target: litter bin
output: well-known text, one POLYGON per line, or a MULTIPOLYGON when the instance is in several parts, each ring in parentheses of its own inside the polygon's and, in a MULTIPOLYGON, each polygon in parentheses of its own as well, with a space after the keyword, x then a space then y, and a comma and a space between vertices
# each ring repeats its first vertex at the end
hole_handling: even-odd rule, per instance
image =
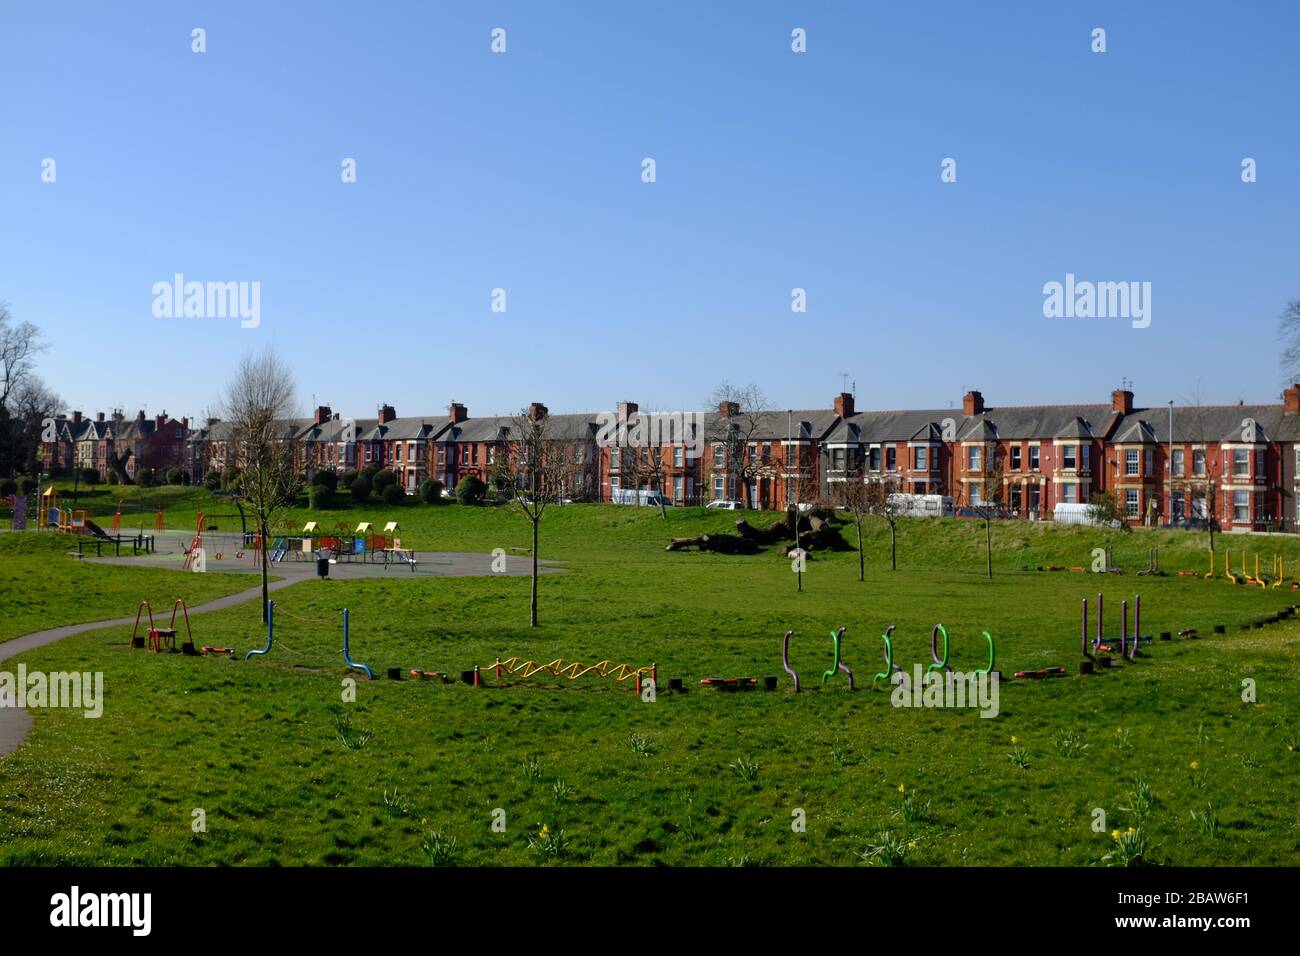
POLYGON ((318 576, 323 579, 328 577, 329 571, 329 566, 330 562, 328 558, 318 558, 316 563, 318 576))

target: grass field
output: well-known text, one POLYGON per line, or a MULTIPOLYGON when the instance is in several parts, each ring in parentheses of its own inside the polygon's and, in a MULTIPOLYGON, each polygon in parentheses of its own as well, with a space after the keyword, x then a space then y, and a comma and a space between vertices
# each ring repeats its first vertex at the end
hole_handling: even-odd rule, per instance
MULTIPOLYGON (((780 552, 741 557, 664 552, 669 537, 730 528, 736 514, 569 505, 546 513, 541 555, 564 561, 568 572, 541 579, 541 627, 527 628, 527 578, 311 581, 278 592, 276 650, 250 662, 129 652, 124 628, 69 638, 2 666, 105 672, 105 714, 89 721, 75 711, 36 711, 28 743, 0 762, 0 862, 15 864, 487 864, 858 865, 867 847, 889 845, 911 865, 1099 864, 1117 845, 1110 831, 1137 828, 1153 861, 1187 865, 1300 863, 1300 817, 1294 781, 1300 776, 1300 626, 1289 622, 1243 632, 1240 627, 1295 600, 1291 591, 1235 587, 1221 579, 1134 576, 1156 545, 1166 571, 1205 567, 1205 536, 1163 532, 1117 533, 1016 523, 994 525, 994 579, 984 578, 983 527, 971 521, 906 521, 900 530, 899 571, 888 572, 886 530, 867 529, 868 580, 858 582, 856 553, 817 554, 800 593, 780 552), (1068 678, 1004 684, 995 720, 970 710, 898 709, 870 677, 883 663, 880 633, 893 623, 896 662, 928 662, 930 628, 940 621, 952 636, 955 669, 983 666, 983 628, 997 636, 1000 671, 1063 664, 1068 678), (355 703, 344 703, 340 611, 350 608, 352 655, 381 673, 389 667, 459 671, 509 655, 658 664, 662 693, 646 704, 620 683, 539 678, 500 686, 358 680, 355 703), (1079 599, 1103 590, 1113 633, 1121 599, 1142 593, 1144 633, 1200 627, 1203 639, 1154 643, 1148 657, 1093 677, 1077 676, 1079 599), (780 691, 727 694, 699 688, 701 676, 782 675, 780 691), (840 626, 860 690, 850 694, 841 674, 822 688, 818 674, 831 665, 830 629, 840 626), (1110 545, 1124 576, 1017 570, 1023 566, 1091 564, 1093 548, 1110 545), (793 627, 791 659, 808 690, 793 696, 780 664, 780 640, 793 627), (674 676, 685 678, 687 694, 662 692, 674 676), (1242 680, 1256 684, 1257 703, 1242 702, 1242 680), (192 832, 194 810, 205 811, 207 832, 192 832)), ((490 550, 526 544, 529 524, 509 509, 374 505, 311 516, 324 523, 401 520, 403 539, 424 550, 490 550)), ((81 567, 58 553, 4 552, 5 571, 50 580, 42 614, 88 619, 131 612, 135 598, 103 584, 94 614, 58 602, 65 574, 105 576, 124 569, 81 567)), ((256 602, 200 618, 198 641, 247 649, 263 642, 256 602)), ((167 489, 169 524, 221 506, 195 489, 167 489)), ((1251 549, 1285 554, 1294 570, 1300 544, 1285 538, 1250 538, 1251 549)), ((225 577, 188 575, 182 583, 187 598, 225 577)))

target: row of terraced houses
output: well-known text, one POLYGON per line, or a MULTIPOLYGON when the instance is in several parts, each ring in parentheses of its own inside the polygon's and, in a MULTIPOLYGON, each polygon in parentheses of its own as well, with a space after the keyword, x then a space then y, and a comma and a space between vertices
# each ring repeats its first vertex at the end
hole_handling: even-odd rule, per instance
MULTIPOLYGON (((552 413, 541 403, 530 404, 527 415, 546 418, 546 440, 572 444, 572 497, 597 501, 620 500, 620 490, 657 490, 675 505, 700 504, 716 499, 738 500, 757 508, 780 509, 795 501, 834 501, 841 482, 886 480, 901 492, 951 496, 959 507, 995 502, 1018 517, 1050 519, 1057 504, 1087 503, 1097 492, 1110 492, 1132 524, 1213 517, 1226 531, 1290 530, 1300 527, 1300 386, 1292 385, 1279 404, 1218 406, 1178 405, 1135 407, 1132 390, 1116 389, 1109 403, 1002 407, 987 404, 979 390, 965 393, 960 410, 859 411, 853 395, 843 392, 825 409, 751 412, 732 403, 683 417, 687 428, 649 447, 622 447, 603 440, 602 417, 595 413, 552 413)), ((322 405, 309 418, 286 423, 299 440, 303 471, 358 469, 373 462, 393 470, 411 493, 426 479, 438 479, 450 492, 469 474, 487 481, 519 433, 515 416, 472 417, 464 404, 452 402, 446 414, 402 418, 387 404, 371 419, 348 419, 322 405)), ((151 468, 183 467, 195 480, 230 463, 227 424, 213 419, 193 429, 164 415, 148 420, 142 411, 131 425, 120 415, 83 422, 79 412, 60 420, 59 441, 46 445, 46 460, 103 467, 116 435, 148 431, 166 439, 148 444, 151 468)), ((633 424, 640 413, 636 402, 620 402, 612 417, 633 424)))

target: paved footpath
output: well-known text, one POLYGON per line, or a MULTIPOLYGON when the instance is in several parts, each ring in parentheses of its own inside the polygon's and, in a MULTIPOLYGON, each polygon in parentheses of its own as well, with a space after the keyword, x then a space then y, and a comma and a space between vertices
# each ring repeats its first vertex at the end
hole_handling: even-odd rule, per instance
MULTIPOLYGON (((17 655, 77 634, 112 627, 132 625, 136 619, 134 615, 128 617, 59 627, 30 634, 0 644, 0 663, 17 655)), ((32 721, 25 709, 7 706, 0 708, 0 757, 12 752, 23 742, 30 730, 32 721)), ((188 609, 191 616, 232 607, 259 598, 261 594, 261 583, 256 586, 188 609)), ((274 592, 299 582, 300 578, 292 577, 269 582, 268 591, 274 592)))

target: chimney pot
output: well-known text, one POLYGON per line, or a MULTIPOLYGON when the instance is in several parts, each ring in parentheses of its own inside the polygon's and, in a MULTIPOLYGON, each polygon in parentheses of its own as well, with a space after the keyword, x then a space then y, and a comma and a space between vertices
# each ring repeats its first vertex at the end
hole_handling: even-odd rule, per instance
POLYGON ((465 405, 461 403, 452 402, 449 408, 449 419, 452 424, 456 424, 467 420, 467 409, 465 405))
POLYGON ((1300 413, 1300 384, 1294 384, 1284 391, 1284 410, 1288 413, 1300 413))
POLYGON ((1117 389, 1112 392, 1112 411, 1125 415, 1131 414, 1133 410, 1133 395, 1132 391, 1125 389, 1117 389))
POLYGON ((836 415, 842 418, 848 417, 855 414, 854 401, 853 395, 849 393, 843 392, 838 395, 834 401, 834 408, 836 415))
POLYGON ((985 406, 982 394, 979 390, 970 390, 963 396, 963 414, 969 417, 981 414, 985 411, 985 406))

